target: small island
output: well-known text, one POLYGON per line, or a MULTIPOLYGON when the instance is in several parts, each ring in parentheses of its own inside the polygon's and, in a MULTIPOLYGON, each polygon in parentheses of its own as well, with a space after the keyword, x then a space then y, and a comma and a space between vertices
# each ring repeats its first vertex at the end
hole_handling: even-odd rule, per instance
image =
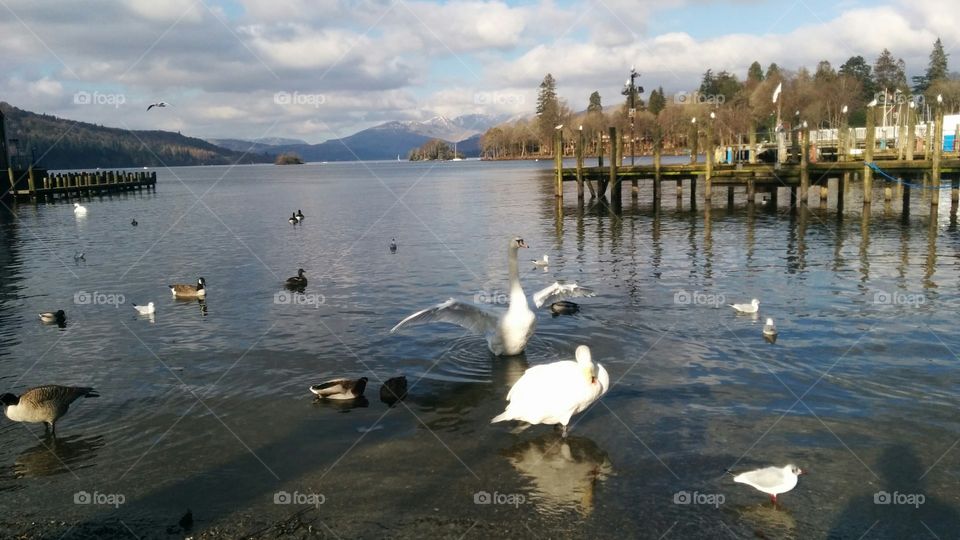
POLYGON ((278 155, 275 161, 275 165, 297 165, 304 164, 303 159, 299 157, 296 153, 284 153, 279 155, 278 155))
POLYGON ((449 144, 442 140, 438 139, 432 139, 410 153, 409 158, 410 161, 445 160, 450 160, 458 158, 462 159, 463 155, 451 148, 449 144))

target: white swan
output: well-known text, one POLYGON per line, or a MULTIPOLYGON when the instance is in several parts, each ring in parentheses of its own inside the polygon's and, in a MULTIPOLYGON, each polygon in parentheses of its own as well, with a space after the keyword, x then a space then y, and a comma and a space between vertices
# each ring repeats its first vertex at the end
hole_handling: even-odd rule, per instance
POLYGON ((491 423, 509 420, 518 420, 533 424, 561 424, 563 428, 563 435, 566 436, 568 424, 572 416, 582 411, 608 391, 610 383, 608 374, 602 365, 593 363, 589 347, 580 344, 575 351, 576 361, 562 361, 532 367, 514 384, 507 396, 509 403, 504 412, 492 419, 491 423))
MULTIPOLYGON (((518 249, 528 247, 522 238, 516 237, 511 239, 508 245, 509 278, 510 282, 509 308, 504 311, 495 312, 475 305, 451 299, 408 316, 389 331, 394 333, 409 325, 431 322, 444 322, 458 325, 475 333, 483 333, 486 337, 489 349, 496 355, 516 355, 521 353, 534 332, 536 324, 536 317, 520 284, 518 266, 518 249)), ((590 290, 573 284, 562 285, 555 283, 534 295, 534 303, 540 308, 545 302, 569 296, 582 296, 594 294, 590 290)))
POLYGON ((87 213, 87 207, 83 206, 78 203, 74 203, 74 209, 75 215, 80 216, 86 215, 87 213))

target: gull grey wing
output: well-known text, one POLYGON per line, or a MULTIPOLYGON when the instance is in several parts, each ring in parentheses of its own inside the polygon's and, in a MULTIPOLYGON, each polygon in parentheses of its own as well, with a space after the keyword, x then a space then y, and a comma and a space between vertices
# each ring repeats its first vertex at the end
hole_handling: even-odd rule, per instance
POLYGON ((537 308, 550 304, 561 299, 575 297, 586 297, 595 296, 595 292, 588 288, 579 286, 575 283, 563 284, 556 282, 551 285, 533 294, 533 301, 537 308))
POLYGON ((497 316, 475 305, 461 302, 451 298, 444 302, 413 314, 404 319, 389 331, 393 333, 407 326, 432 322, 443 322, 457 325, 476 333, 484 333, 495 328, 497 323, 497 316))

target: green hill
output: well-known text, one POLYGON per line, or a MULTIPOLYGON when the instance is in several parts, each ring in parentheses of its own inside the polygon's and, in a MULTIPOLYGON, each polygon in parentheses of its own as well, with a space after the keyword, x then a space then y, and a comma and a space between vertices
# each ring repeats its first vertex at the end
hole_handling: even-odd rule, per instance
POLYGON ((236 152, 219 147, 200 139, 165 131, 145 131, 111 128, 25 111, 0 101, 0 110, 6 116, 7 138, 19 140, 20 154, 26 164, 34 153, 40 166, 52 169, 112 168, 234 164, 239 163, 272 163, 275 155, 236 152))

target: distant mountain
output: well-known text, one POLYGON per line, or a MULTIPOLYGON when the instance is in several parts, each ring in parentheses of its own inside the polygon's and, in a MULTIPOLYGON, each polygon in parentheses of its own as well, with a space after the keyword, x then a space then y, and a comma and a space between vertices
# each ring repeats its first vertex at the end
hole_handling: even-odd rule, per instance
MULTIPOLYGON (((457 143, 457 151, 468 157, 480 156, 479 136, 489 128, 505 120, 507 116, 475 115, 466 115, 452 119, 436 117, 426 121, 392 121, 366 129, 344 138, 331 140, 318 144, 279 145, 263 151, 293 152, 308 161, 339 161, 396 159, 398 155, 405 160, 410 152, 432 139, 440 139, 452 144, 457 143), (464 141, 465 145, 461 147, 460 141, 464 141)), ((254 151, 261 151, 261 147, 255 147, 254 151)))
MULTIPOLYGON (((213 138, 205 140, 208 142, 219 147, 238 152, 248 152, 274 154, 278 153, 275 145, 272 145, 239 139, 217 139, 213 138)), ((301 144, 307 144, 305 142, 301 144)))
POLYGON ((273 162, 273 156, 252 153, 244 154, 219 147, 201 139, 183 136, 178 133, 155 130, 146 131, 111 128, 25 111, 0 101, 0 110, 6 116, 7 140, 18 139, 19 151, 25 166, 31 155, 36 157, 40 165, 49 169, 62 169, 178 166, 273 162))
POLYGON ((253 139, 250 142, 271 146, 299 144, 308 144, 307 142, 301 139, 297 139, 278 137, 265 137, 253 139))

